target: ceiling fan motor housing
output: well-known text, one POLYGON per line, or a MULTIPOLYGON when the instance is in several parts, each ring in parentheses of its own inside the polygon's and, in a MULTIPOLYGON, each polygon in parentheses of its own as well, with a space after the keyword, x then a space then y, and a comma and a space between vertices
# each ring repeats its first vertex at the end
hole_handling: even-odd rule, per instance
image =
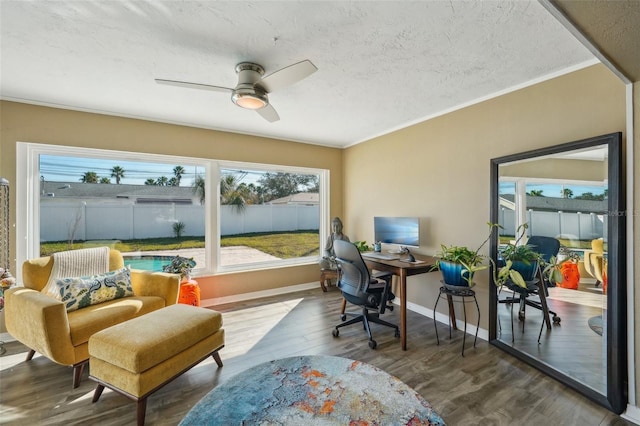
POLYGON ((256 110, 267 106, 269 102, 266 91, 255 84, 260 80, 265 71, 260 65, 243 61, 236 66, 236 72, 238 75, 238 83, 232 93, 232 101, 237 105, 244 108, 256 110))

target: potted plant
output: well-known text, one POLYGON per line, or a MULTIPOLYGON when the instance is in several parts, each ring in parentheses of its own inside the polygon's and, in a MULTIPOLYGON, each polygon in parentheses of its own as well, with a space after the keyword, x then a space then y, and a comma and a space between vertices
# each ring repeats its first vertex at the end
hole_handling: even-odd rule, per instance
POLYGON ((442 244, 440 252, 437 253, 438 260, 434 266, 433 270, 440 270, 442 274, 443 280, 446 285, 473 287, 473 277, 475 273, 488 267, 485 263, 487 256, 479 252, 490 239, 493 228, 497 227, 500 225, 488 223, 490 230, 489 234, 479 247, 474 250, 464 246, 449 246, 442 244))
POLYGON ((200 306, 200 289, 197 281, 191 279, 191 270, 195 267, 196 263, 194 259, 180 256, 175 256, 169 264, 163 267, 163 271, 168 273, 179 274, 181 277, 181 284, 178 299, 178 303, 196 306, 200 306))
POLYGON ((193 258, 188 258, 176 255, 169 264, 163 266, 163 272, 178 274, 181 276, 181 281, 184 282, 190 281, 191 277, 191 270, 195 267, 196 263, 193 258))
POLYGON ((527 281, 533 281, 539 265, 544 268, 544 262, 541 255, 535 251, 533 247, 527 244, 520 244, 525 235, 529 225, 525 223, 517 227, 516 233, 517 237, 515 241, 508 244, 500 251, 500 258, 498 266, 494 265, 495 274, 494 281, 497 286, 502 286, 508 281, 522 288, 527 288, 527 281))
POLYGON ((563 258, 559 260, 556 256, 552 256, 547 263, 541 254, 535 251, 534 247, 528 244, 520 244, 520 242, 525 235, 529 225, 526 222, 518 227, 516 233, 518 236, 515 242, 507 244, 501 251, 501 258, 504 264, 496 268, 497 274, 493 277, 497 286, 502 286, 509 280, 514 284, 523 288, 527 288, 527 282, 532 282, 539 267, 541 271, 543 279, 552 285, 563 281, 563 275, 561 271, 562 265, 566 262, 576 262, 578 257, 576 253, 569 251, 563 254, 563 258))

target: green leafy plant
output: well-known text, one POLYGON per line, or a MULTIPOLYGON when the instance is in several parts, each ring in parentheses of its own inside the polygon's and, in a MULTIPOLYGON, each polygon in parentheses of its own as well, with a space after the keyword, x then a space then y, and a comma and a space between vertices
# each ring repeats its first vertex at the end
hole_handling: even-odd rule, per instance
POLYGON ((509 281, 518 286, 523 288, 527 288, 527 283, 519 272, 513 268, 514 263, 519 261, 528 266, 537 261, 542 274, 543 279, 553 283, 559 283, 563 281, 563 276, 561 270, 561 265, 568 261, 578 262, 579 258, 578 254, 567 249, 564 253, 565 257, 562 261, 558 262, 557 257, 553 256, 547 263, 540 253, 536 252, 532 246, 527 244, 519 244, 526 234, 528 228, 528 224, 524 223, 517 228, 516 233, 518 236, 515 242, 507 244, 501 251, 502 257, 506 264, 498 269, 494 263, 494 282, 497 286, 501 286, 505 284, 509 281))
POLYGON ((192 269, 196 266, 196 261, 192 258, 188 258, 180 256, 175 256, 168 265, 163 266, 163 272, 178 274, 183 278, 191 274, 192 269))
POLYGON ((441 245, 441 249, 436 255, 439 259, 431 270, 439 270, 441 267, 440 262, 445 261, 459 264, 463 266, 461 273, 463 278, 467 282, 469 286, 472 286, 473 276, 475 272, 486 269, 488 266, 485 262, 488 257, 480 252, 480 251, 490 239, 494 229, 501 226, 499 224, 487 223, 489 227, 489 232, 485 240, 474 250, 464 246, 452 246, 441 245))
POLYGON ((562 273, 561 268, 564 263, 569 262, 577 263, 580 259, 579 255, 575 252, 566 248, 567 247, 561 247, 559 254, 563 254, 563 261, 558 262, 556 257, 552 257, 549 262, 545 262, 543 265, 542 274, 545 279, 552 283, 557 284, 562 282, 564 278, 562 273))
POLYGON ((371 251, 371 247, 365 242, 367 241, 355 241, 354 244, 360 252, 362 252, 371 251))
POLYGON ((527 288, 527 283, 519 272, 513 268, 514 262, 520 261, 526 265, 530 265, 536 261, 544 264, 542 256, 538 253, 534 251, 533 247, 527 244, 520 244, 525 235, 528 228, 528 223, 524 223, 519 225, 516 231, 517 238, 515 242, 507 244, 501 251, 502 258, 505 262, 505 266, 498 268, 491 259, 494 271, 494 284, 499 287, 504 285, 509 281, 518 286, 523 288, 527 288))

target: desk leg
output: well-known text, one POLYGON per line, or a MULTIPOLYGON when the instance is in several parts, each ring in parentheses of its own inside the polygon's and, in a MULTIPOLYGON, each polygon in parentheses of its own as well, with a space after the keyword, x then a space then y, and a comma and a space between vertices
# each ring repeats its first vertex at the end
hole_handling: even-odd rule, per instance
POLYGON ((406 314, 406 307, 407 303, 406 292, 406 273, 404 269, 405 268, 401 268, 399 278, 400 302, 400 328, 401 344, 402 350, 407 351, 407 347, 406 314))
MULTIPOLYGON (((447 294, 447 300, 448 302, 450 319, 454 330, 457 330, 456 316, 455 313, 453 301, 451 294, 447 294)), ((434 314, 435 316, 435 311, 434 314)))

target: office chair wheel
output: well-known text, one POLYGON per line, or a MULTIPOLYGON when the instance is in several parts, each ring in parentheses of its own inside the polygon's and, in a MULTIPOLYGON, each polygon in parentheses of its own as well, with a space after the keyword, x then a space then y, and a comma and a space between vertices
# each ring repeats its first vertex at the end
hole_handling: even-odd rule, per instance
POLYGON ((347 317, 346 314, 342 314, 340 318, 342 321, 346 321, 347 317))
POLYGON ((557 316, 553 316, 552 320, 554 324, 558 325, 559 323, 560 325, 561 319, 560 317, 556 315, 557 316))
POLYGON ((393 311, 394 310, 394 306, 390 305, 386 306, 386 309, 390 311, 393 311))
POLYGON ((371 349, 375 349, 377 347, 377 343, 374 339, 370 340, 368 344, 371 349))
POLYGON ((336 327, 336 329, 332 330, 332 333, 333 337, 338 337, 339 335, 339 331, 336 327))
POLYGON ((399 338, 400 336, 400 334, 399 329, 396 329, 394 335, 394 337, 399 338))

